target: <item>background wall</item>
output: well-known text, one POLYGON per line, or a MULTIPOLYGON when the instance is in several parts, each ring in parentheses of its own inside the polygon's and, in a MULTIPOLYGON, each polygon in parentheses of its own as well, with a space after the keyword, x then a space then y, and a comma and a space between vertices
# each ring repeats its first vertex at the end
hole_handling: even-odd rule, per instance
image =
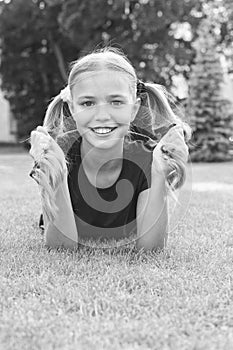
POLYGON ((16 122, 14 119, 12 113, 11 115, 9 104, 4 98, 2 91, 0 89, 0 142, 11 142, 15 143, 17 141, 16 132, 16 122))

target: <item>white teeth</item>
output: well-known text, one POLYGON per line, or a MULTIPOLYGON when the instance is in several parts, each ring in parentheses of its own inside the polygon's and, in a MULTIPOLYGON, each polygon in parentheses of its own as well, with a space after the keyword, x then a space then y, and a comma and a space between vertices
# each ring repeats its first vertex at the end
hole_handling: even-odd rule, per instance
POLYGON ((112 131, 112 129, 110 128, 97 128, 92 130, 94 131, 94 132, 102 134, 108 133, 112 131))

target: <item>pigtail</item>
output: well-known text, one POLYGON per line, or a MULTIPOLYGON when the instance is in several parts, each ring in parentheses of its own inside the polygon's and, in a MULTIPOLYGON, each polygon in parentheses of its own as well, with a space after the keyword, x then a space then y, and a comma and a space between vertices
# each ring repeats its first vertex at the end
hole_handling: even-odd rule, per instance
MULTIPOLYGON (((185 141, 188 142, 191 137, 191 129, 188 124, 182 121, 182 119, 175 114, 172 109, 169 102, 170 98, 167 92, 161 85, 157 84, 149 83, 145 83, 143 89, 143 93, 147 95, 147 99, 142 100, 142 109, 144 105, 144 107, 147 111, 148 117, 150 114, 152 132, 156 141, 157 135, 158 125, 160 128, 158 129, 164 128, 168 131, 170 127, 174 125, 178 125, 182 127, 184 134, 185 141)), ((161 150, 165 158, 169 163, 171 170, 167 177, 168 189, 173 191, 179 188, 184 184, 186 176, 186 162, 178 155, 169 150, 169 146, 164 145, 161 150)))
POLYGON ((62 160, 57 158, 57 154, 50 152, 44 155, 41 160, 37 164, 36 177, 37 175, 37 182, 39 185, 41 191, 41 195, 42 205, 43 212, 47 219, 52 222, 54 219, 58 209, 55 203, 55 197, 56 189, 63 179, 64 175, 64 166, 62 160))
POLYGON ((54 139, 56 140, 59 135, 63 133, 64 129, 64 118, 65 120, 64 111, 64 103, 59 93, 52 101, 48 106, 43 123, 43 125, 46 129, 50 135, 54 139))
MULTIPOLYGON (((54 221, 55 216, 58 209, 55 203, 55 198, 56 190, 58 186, 62 181, 64 176, 65 169, 64 168, 64 160, 67 165, 68 161, 66 159, 64 151, 64 159, 61 151, 59 155, 51 150, 50 149, 48 153, 45 149, 43 156, 40 160, 35 163, 33 170, 36 176, 34 177, 39 185, 41 191, 42 205, 43 212, 46 217, 50 222, 54 221)), ((43 124, 43 126, 54 140, 56 143, 60 136, 64 134, 64 103, 59 93, 59 95, 55 97, 49 105, 46 112, 43 124)))

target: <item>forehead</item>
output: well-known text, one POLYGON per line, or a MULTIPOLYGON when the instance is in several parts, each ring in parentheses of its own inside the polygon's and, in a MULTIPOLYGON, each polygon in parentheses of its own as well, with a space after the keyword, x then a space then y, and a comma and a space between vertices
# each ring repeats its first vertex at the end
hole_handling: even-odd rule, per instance
POLYGON ((132 84, 132 78, 126 73, 110 70, 103 70, 96 72, 84 72, 76 76, 75 80, 72 84, 71 88, 74 94, 80 94, 87 93, 96 95, 103 94, 109 94, 118 93, 131 94, 131 90, 130 88, 132 84))

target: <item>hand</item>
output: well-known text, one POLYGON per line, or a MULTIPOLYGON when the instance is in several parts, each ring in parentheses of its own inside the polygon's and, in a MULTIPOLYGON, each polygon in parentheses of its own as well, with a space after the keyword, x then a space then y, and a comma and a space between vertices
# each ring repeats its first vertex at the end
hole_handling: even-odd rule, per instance
POLYGON ((29 152, 33 159, 38 163, 45 157, 53 154, 58 159, 63 163, 61 164, 65 164, 65 158, 64 154, 62 150, 55 140, 51 137, 44 127, 40 126, 38 126, 35 130, 31 132, 31 148, 29 152))
POLYGON ((31 148, 29 153, 35 161, 35 165, 29 175, 39 184, 48 183, 48 181, 53 184, 53 188, 55 189, 62 179, 67 176, 68 170, 66 165, 65 156, 62 150, 57 143, 49 134, 44 127, 39 126, 36 130, 31 132, 31 148))
POLYGON ((164 135, 155 148, 153 152, 153 161, 152 165, 155 169, 161 173, 165 174, 166 177, 172 170, 172 168, 168 161, 173 158, 178 159, 182 162, 186 163, 188 160, 189 150, 188 152, 188 147, 185 142, 183 130, 181 126, 178 125, 173 127, 164 135))

